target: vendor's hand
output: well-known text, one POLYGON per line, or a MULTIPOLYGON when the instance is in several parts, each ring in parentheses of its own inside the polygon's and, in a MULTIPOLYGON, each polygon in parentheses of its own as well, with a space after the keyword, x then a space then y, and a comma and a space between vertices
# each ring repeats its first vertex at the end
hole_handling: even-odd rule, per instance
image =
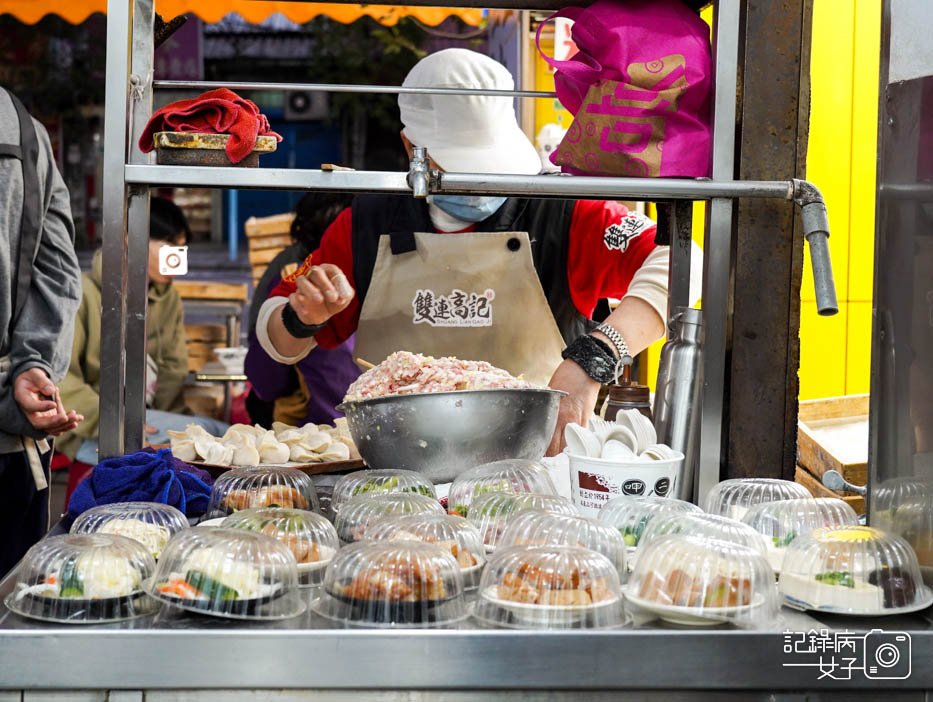
POLYGON ((312 266, 306 276, 300 277, 296 282, 297 290, 289 296, 289 303, 303 324, 312 325, 322 324, 347 307, 353 298, 355 293, 341 269, 333 264, 322 264, 317 266, 312 266))
POLYGON ((66 412, 61 402, 58 389, 40 368, 32 368, 18 375, 14 382, 14 398, 29 422, 36 430, 55 436, 74 429, 84 418, 73 411, 66 412))
POLYGON ((550 380, 549 387, 567 392, 568 396, 561 398, 556 429, 547 452, 548 457, 559 454, 564 449, 564 427, 570 423, 577 423, 586 426, 594 411, 600 387, 599 383, 589 377, 581 367, 571 360, 563 360, 550 380))

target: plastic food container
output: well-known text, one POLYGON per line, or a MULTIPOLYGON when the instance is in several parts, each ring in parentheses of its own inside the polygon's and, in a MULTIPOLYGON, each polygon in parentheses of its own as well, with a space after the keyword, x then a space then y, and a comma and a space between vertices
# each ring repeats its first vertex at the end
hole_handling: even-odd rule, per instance
POLYGON ((743 627, 766 626, 774 621, 779 611, 779 600, 773 572, 765 557, 758 552, 734 543, 681 534, 675 534, 658 539, 641 549, 630 580, 625 589, 626 600, 633 609, 653 615, 665 621, 682 625, 703 625, 729 623, 743 627))
POLYGON ((352 543, 369 537, 366 533, 367 528, 376 521, 393 516, 430 513, 443 514, 444 510, 436 499, 425 495, 413 493, 397 493, 377 495, 362 495, 352 499, 341 506, 335 518, 335 526, 339 539, 344 543, 352 543))
POLYGON ((133 618, 154 611, 156 604, 144 594, 142 584, 154 571, 155 563, 148 549, 140 542, 115 534, 69 534, 44 539, 32 547, 25 555, 16 572, 16 585, 4 602, 10 610, 22 616, 45 621, 64 623, 105 623, 133 618))
POLYGON ((705 539, 714 539, 743 546, 765 557, 768 553, 764 537, 749 525, 726 517, 704 513, 693 513, 683 514, 669 513, 655 516, 646 527, 639 542, 639 548, 643 549, 651 543, 672 534, 681 534, 690 535, 705 539))
POLYGON ((711 489, 706 498, 705 511, 712 514, 717 514, 741 521, 750 508, 761 503, 800 498, 812 498, 810 492, 802 485, 786 480, 762 478, 749 478, 747 479, 731 479, 720 482, 711 489))
POLYGON ((489 561, 483 575, 474 612, 475 618, 483 624, 494 627, 548 629, 590 629, 619 627, 624 623, 620 581, 616 566, 603 555, 583 548, 560 546, 517 546, 501 549, 489 561))
POLYGON ((619 496, 606 503, 598 514, 598 521, 619 531, 628 549, 629 567, 634 563, 635 552, 639 545, 643 533, 653 518, 659 515, 701 513, 699 507, 688 502, 672 498, 619 496))
POLYGON ((557 495, 557 490, 546 468, 538 461, 522 459, 508 459, 478 466, 461 474, 451 485, 448 496, 448 513, 468 518, 470 505, 478 498, 492 492, 517 494, 530 493, 546 495, 557 495))
POLYGON ((486 560, 485 551, 479 531, 465 519, 453 515, 428 513, 402 516, 390 517, 374 522, 366 531, 366 538, 374 540, 403 541, 420 541, 440 546, 450 552, 459 565, 465 590, 475 589, 479 583, 479 578, 486 560))
POLYGON ((916 553, 924 581, 928 585, 933 585, 933 487, 931 483, 909 478, 900 478, 883 482, 873 494, 871 520, 872 525, 882 530, 899 535, 907 541, 916 553))
POLYGON ((418 541, 365 541, 348 546, 341 550, 327 571, 321 596, 312 603, 312 610, 343 627, 437 628, 451 626, 467 617, 460 566, 452 554, 442 546, 418 541))
POLYGON ((319 511, 316 491, 310 476, 298 470, 287 468, 257 467, 231 469, 219 476, 213 485, 208 508, 205 515, 206 519, 222 517, 244 509, 252 509, 268 507, 279 507, 319 511))
POLYGON ((750 508, 742 520, 765 537, 768 559, 776 573, 780 573, 787 548, 796 538, 803 536, 820 527, 841 526, 858 526, 858 518, 855 512, 845 501, 835 498, 803 498, 763 503, 750 508))
POLYGON ((437 499, 433 483, 423 475, 414 471, 386 469, 383 470, 360 470, 341 476, 334 485, 330 508, 330 513, 336 515, 341 505, 357 496, 402 493, 414 493, 437 499))
POLYGON ((240 529, 264 534, 272 537, 284 544, 296 559, 299 586, 318 586, 323 580, 324 569, 333 559, 339 547, 339 543, 335 527, 324 517, 309 511, 280 508, 245 509, 225 518, 219 526, 225 528, 240 529))
POLYGON ((76 518, 70 530, 72 534, 95 533, 121 535, 135 540, 143 544, 156 560, 170 537, 188 527, 189 523, 183 512, 169 505, 150 502, 126 502, 97 506, 86 511, 76 518))
POLYGON ((243 530, 219 528, 190 528, 172 538, 163 552, 154 577, 145 584, 147 592, 159 600, 192 612, 235 619, 282 619, 299 615, 305 607, 298 594, 298 575, 295 557, 286 545, 267 535, 243 530))
POLYGON ((604 555, 615 567, 621 579, 626 577, 626 545, 618 530, 591 518, 535 511, 526 511, 514 516, 509 522, 497 545, 500 549, 516 546, 562 546, 588 549, 604 555))
POLYGON ((578 515, 576 508, 568 499, 552 494, 541 494, 525 493, 521 494, 505 493, 487 493, 476 499, 470 506, 468 519, 480 532, 485 547, 488 552, 494 551, 511 518, 523 512, 531 510, 569 515, 578 515))
POLYGON ((868 616, 887 615, 921 610, 933 603, 933 593, 923 584, 916 556, 904 539, 871 527, 850 526, 819 528, 794 540, 786 550, 778 586, 786 604, 800 609, 868 616))

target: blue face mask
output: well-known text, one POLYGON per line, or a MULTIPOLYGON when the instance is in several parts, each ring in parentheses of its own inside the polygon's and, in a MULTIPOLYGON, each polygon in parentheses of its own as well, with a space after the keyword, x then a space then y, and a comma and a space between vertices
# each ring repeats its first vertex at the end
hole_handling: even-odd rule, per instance
POLYGON ((507 197, 487 197, 467 195, 450 195, 438 194, 431 197, 430 202, 452 217, 464 222, 477 223, 486 219, 496 212, 506 201, 507 197))

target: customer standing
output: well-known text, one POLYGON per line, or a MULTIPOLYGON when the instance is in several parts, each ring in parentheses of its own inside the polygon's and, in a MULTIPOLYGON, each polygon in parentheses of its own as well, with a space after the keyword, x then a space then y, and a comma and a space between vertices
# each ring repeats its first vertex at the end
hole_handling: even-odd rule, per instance
POLYGON ((84 417, 64 409, 55 383, 67 372, 71 349, 74 317, 81 297, 80 270, 74 248, 74 234, 68 191, 54 162, 49 138, 44 128, 28 114, 18 98, 0 88, 0 535, 0 574, 7 572, 48 529, 50 446, 47 439, 74 428, 84 417))

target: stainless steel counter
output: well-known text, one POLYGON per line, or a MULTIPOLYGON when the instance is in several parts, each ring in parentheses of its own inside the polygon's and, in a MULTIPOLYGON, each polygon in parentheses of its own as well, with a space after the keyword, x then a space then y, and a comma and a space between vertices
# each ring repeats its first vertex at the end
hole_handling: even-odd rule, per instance
MULTIPOLYGON (((312 613, 277 623, 246 623, 189 615, 169 607, 150 617, 114 625, 91 627, 46 624, 24 620, 0 607, 0 690, 119 690, 145 691, 164 690, 185 691, 185 699, 209 698, 205 690, 248 690, 269 692, 276 690, 371 690, 490 691, 485 700, 509 690, 525 690, 522 699, 531 699, 535 690, 576 690, 789 691, 873 689, 933 689, 933 630, 929 616, 916 615, 877 619, 830 617, 819 620, 791 610, 783 610, 780 622, 770 631, 741 631, 727 628, 677 629, 654 624, 611 631, 586 633, 477 630, 468 623, 458 630, 336 630, 312 613), (907 680, 874 679, 858 669, 849 680, 822 679, 816 667, 784 667, 814 658, 785 653, 786 631, 799 632, 829 629, 865 632, 872 628, 907 631, 912 636, 912 673, 907 680)), ((0 584, 0 594, 5 596, 13 585, 9 579, 0 584)))

